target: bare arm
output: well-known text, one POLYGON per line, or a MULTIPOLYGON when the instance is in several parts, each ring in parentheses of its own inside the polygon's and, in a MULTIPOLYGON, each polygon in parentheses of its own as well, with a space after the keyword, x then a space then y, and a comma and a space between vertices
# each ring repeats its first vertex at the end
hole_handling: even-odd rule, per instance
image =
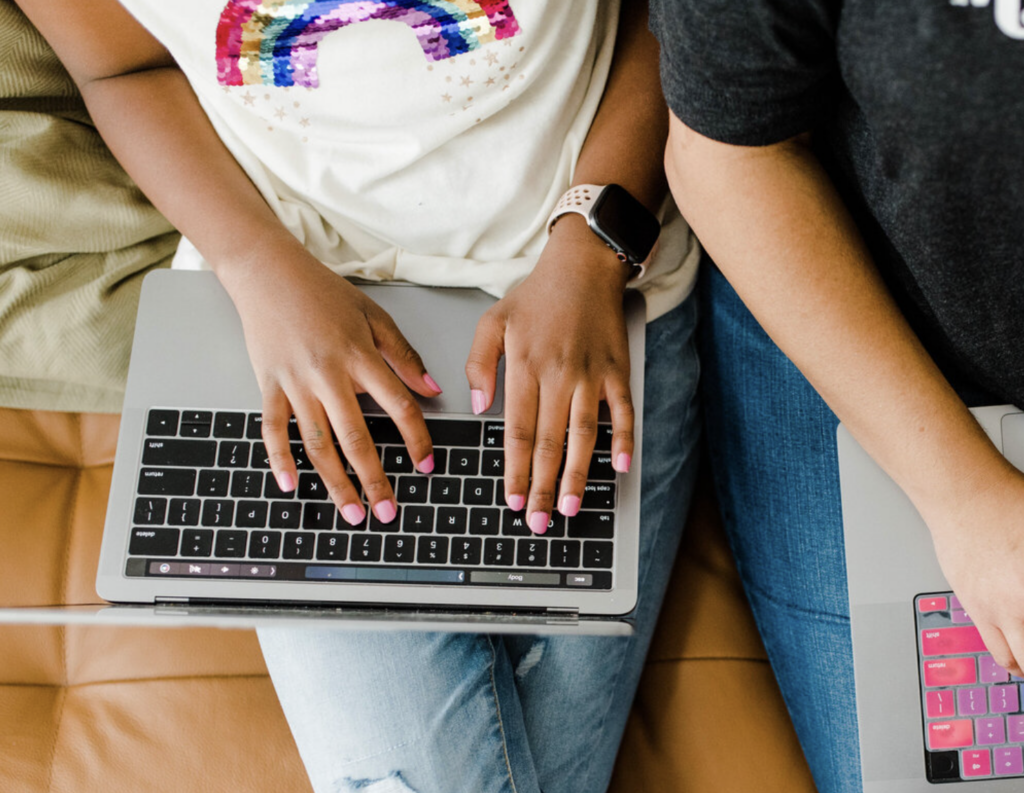
POLYGON ((1024 509, 1024 480, 1000 455, 936 367, 900 313, 882 281, 851 218, 804 137, 762 148, 735 147, 700 136, 673 116, 666 162, 669 181, 680 207, 712 257, 774 341, 789 356, 865 448, 907 493, 930 527, 947 577, 965 600, 992 653, 1002 662, 1024 661, 1024 636, 1019 627, 1024 611, 1023 580, 999 546, 1009 537, 1007 519, 1024 509))

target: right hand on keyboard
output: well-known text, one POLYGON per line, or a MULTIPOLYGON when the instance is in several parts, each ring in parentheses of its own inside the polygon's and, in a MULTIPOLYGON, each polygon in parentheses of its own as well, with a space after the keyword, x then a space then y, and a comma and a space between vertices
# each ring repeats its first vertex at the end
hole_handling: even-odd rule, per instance
POLYGON ((288 427, 290 415, 295 414, 306 453, 320 475, 343 518, 353 525, 365 519, 365 509, 334 445, 332 428, 344 455, 350 463, 377 518, 386 524, 396 517, 396 501, 368 430, 355 394, 368 392, 395 422, 419 471, 428 472, 433 468, 433 447, 421 410, 409 390, 428 398, 440 393, 415 350, 402 335, 390 316, 358 289, 311 257, 306 260, 266 263, 248 270, 244 279, 234 280, 228 288, 242 321, 248 349, 263 396, 263 437, 271 467, 282 491, 293 491, 298 476, 289 446, 288 427))

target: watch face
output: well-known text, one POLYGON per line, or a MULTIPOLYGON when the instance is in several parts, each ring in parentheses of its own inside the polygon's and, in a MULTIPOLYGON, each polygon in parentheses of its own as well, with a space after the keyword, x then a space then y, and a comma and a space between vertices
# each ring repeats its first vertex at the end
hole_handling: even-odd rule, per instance
POLYGON ((631 263, 643 262, 648 256, 660 233, 660 225, 656 217, 627 191, 619 185, 613 184, 606 186, 596 201, 591 213, 591 228, 614 249, 623 253, 631 263))

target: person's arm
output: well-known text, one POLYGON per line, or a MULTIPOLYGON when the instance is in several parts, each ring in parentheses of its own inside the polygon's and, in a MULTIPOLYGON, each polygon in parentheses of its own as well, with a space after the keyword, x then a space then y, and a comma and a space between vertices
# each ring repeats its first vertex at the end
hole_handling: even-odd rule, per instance
POLYGON ((930 358, 899 311, 879 275, 855 225, 804 136, 766 147, 742 147, 716 142, 692 130, 672 116, 666 162, 670 186, 684 216, 746 305, 781 349, 790 357, 853 435, 905 491, 930 527, 944 572, 970 612, 995 660, 1018 675, 1024 658, 1024 554, 1019 523, 1024 513, 1024 479, 998 452, 930 358))
POLYGON ((18 0, 20 6, 50 43, 78 85, 94 122, 112 152, 159 210, 196 245, 232 297, 242 319, 248 348, 263 394, 263 433, 272 469, 283 490, 292 490, 298 478, 286 431, 290 415, 296 415, 306 450, 346 520, 357 523, 366 515, 331 441, 332 428, 381 520, 393 519, 393 492, 383 472, 354 393, 367 390, 395 420, 414 459, 431 468, 432 448, 426 425, 409 389, 428 397, 438 393, 418 356, 386 314, 347 281, 326 270, 282 225, 214 131, 187 80, 167 51, 115 0, 18 0))
MULTIPOLYGON (((630 272, 576 214, 559 219, 532 274, 481 319, 466 370, 475 403, 482 411, 493 402, 496 366, 505 354, 505 498, 513 509, 527 508, 528 523, 534 531, 544 530, 553 507, 570 516, 579 508, 596 439, 599 401, 607 400, 613 420, 612 458, 618 470, 627 471, 633 450, 634 417, 629 386, 630 366, 623 309, 623 294, 630 272), (560 492, 554 492, 568 425, 569 441, 560 492)), ((600 105, 576 165, 572 184, 619 184, 654 212, 668 192, 661 158, 667 133, 667 113, 658 78, 658 44, 647 28, 646 2, 623 3, 612 67, 600 105)))

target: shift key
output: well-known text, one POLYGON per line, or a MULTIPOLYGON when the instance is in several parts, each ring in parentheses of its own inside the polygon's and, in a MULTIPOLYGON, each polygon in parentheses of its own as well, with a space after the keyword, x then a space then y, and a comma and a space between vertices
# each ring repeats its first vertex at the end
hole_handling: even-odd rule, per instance
POLYGON ((200 467, 212 467, 216 459, 217 442, 212 440, 189 440, 160 438, 146 440, 143 452, 143 464, 148 465, 200 467))
POLYGON ((921 630, 923 656, 957 655, 970 653, 985 652, 986 648, 976 627, 970 626, 921 630))

